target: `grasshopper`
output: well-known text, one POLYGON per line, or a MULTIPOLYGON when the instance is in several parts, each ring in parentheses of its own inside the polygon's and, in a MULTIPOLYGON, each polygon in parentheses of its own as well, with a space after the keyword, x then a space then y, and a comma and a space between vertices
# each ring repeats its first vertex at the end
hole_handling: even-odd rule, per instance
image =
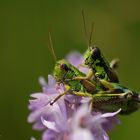
POLYGON ((121 114, 129 114, 135 111, 139 108, 140 96, 135 92, 134 92, 127 88, 117 83, 112 83, 105 80, 100 79, 97 75, 96 77, 96 81, 92 80, 80 80, 75 78, 78 77, 85 77, 86 75, 78 70, 78 69, 65 60, 63 59, 58 61, 57 61, 55 65, 53 74, 55 78, 58 83, 63 83, 65 87, 65 91, 52 100, 50 104, 53 105, 56 101, 67 93, 72 94, 83 97, 89 97, 91 100, 92 105, 93 109, 105 112, 115 111, 121 108, 122 109, 121 114))
MULTIPOLYGON (((90 68, 91 69, 91 73, 94 73, 96 76, 97 74, 99 78, 112 82, 118 83, 119 81, 117 76, 115 70, 117 63, 116 59, 115 61, 113 59, 112 63, 114 61, 114 64, 111 63, 111 67, 110 65, 103 55, 98 47, 92 46, 91 47, 90 46, 84 54, 84 64, 90 68)), ((89 74, 91 75, 93 74, 89 74)))
POLYGON ((96 89, 95 84, 95 82, 94 81, 82 80, 74 80, 74 78, 79 76, 83 77, 87 76, 85 74, 80 71, 75 67, 65 60, 63 59, 56 62, 53 73, 53 75, 58 83, 63 83, 65 87, 65 89, 64 93, 62 93, 51 102, 51 105, 53 105, 53 103, 57 101, 59 98, 68 93, 77 95, 78 96, 89 97, 93 96, 89 93, 92 92, 96 89))
POLYGON ((88 44, 88 48, 84 54, 84 62, 83 66, 88 66, 90 70, 88 75, 85 78, 79 77, 76 79, 89 79, 93 77, 91 76, 98 75, 99 78, 112 82, 118 83, 119 81, 119 80, 116 74, 115 69, 117 68, 118 64, 118 63, 117 59, 113 60, 109 65, 109 63, 105 58, 98 47, 92 46, 91 47, 92 38, 93 26, 94 26, 92 22, 91 31, 89 37, 88 36, 86 28, 86 24, 85 20, 84 11, 82 11, 82 14, 84 26, 85 34, 88 44))
POLYGON ((56 55, 55 55, 54 51, 51 36, 49 32, 49 39, 50 45, 49 49, 54 59, 55 63, 54 72, 53 70, 53 75, 55 78, 58 84, 63 83, 65 87, 65 91, 53 100, 50 104, 52 105, 62 96, 68 93, 72 93, 79 96, 84 96, 88 97, 92 96, 88 92, 94 91, 96 89, 94 81, 84 80, 77 80, 73 78, 78 77, 85 77, 86 75, 78 70, 78 69, 65 60, 64 59, 57 61, 56 55))
MULTIPOLYGON (((140 99, 140 95, 137 93, 125 87, 118 83, 119 81, 115 71, 118 66, 118 59, 112 60, 110 64, 109 63, 103 55, 98 47, 94 46, 91 46, 91 39, 93 28, 93 24, 90 35, 90 38, 88 42, 88 48, 84 54, 84 65, 89 67, 90 70, 89 71, 88 75, 85 77, 76 77, 75 79, 86 79, 92 80, 90 79, 96 80, 96 84, 97 83, 100 85, 98 90, 97 93, 93 94, 92 100, 94 109, 97 110, 105 112, 115 111, 121 108, 121 114, 129 114, 135 111, 139 108, 140 99), (94 75, 94 79, 92 78, 94 75)), ((83 12, 83 17, 84 25, 86 36, 87 38, 86 28, 85 23, 84 14, 83 12)))

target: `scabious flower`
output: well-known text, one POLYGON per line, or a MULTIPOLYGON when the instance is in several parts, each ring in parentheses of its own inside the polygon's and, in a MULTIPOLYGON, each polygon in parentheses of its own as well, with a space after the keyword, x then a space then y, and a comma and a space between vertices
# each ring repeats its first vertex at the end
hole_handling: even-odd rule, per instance
MULTIPOLYGON (((82 140, 109 140, 109 138, 107 134, 107 131, 111 130, 115 125, 120 123, 118 118, 116 116, 120 111, 119 109, 117 112, 109 113, 102 114, 101 112, 90 112, 89 109, 89 103, 90 99, 87 97, 79 97, 75 95, 69 94, 65 94, 67 95, 63 96, 52 105, 50 105, 51 101, 57 97, 59 95, 64 92, 65 88, 61 83, 59 86, 53 76, 49 75, 48 78, 48 83, 41 77, 39 81, 42 87, 42 92, 35 93, 31 94, 31 98, 29 101, 29 105, 28 107, 31 112, 28 117, 28 121, 29 123, 33 123, 33 129, 37 130, 41 130, 43 131, 42 140, 76 140, 80 138, 82 140)), ((77 67, 82 63, 83 59, 82 55, 79 53, 74 52, 74 53, 69 54, 66 59, 73 65, 77 67)), ((86 73, 88 69, 79 69, 85 73, 86 73)))
POLYGON ((57 109, 57 112, 52 111, 52 108, 53 107, 48 107, 48 111, 52 113, 51 114, 52 118, 56 118, 52 121, 48 121, 48 119, 45 120, 42 116, 42 122, 46 128, 48 128, 44 134, 43 139, 44 140, 52 140, 47 138, 51 137, 50 136, 50 133, 53 140, 76 140, 80 138, 80 139, 85 140, 109 140, 108 136, 103 126, 104 123, 111 123, 109 119, 111 117, 115 116, 120 110, 116 111, 118 112, 110 113, 100 114, 93 115, 89 110, 89 106, 86 104, 80 106, 75 113, 74 112, 71 118, 69 118, 68 119, 67 114, 66 105, 65 107, 64 105, 62 110, 61 107, 63 106, 58 106, 60 105, 56 103, 54 107, 53 108, 58 108, 54 110, 56 111, 57 109))

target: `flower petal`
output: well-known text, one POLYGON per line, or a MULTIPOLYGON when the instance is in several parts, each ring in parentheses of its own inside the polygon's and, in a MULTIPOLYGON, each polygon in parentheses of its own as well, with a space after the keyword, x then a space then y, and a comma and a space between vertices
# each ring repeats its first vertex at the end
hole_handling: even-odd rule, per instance
POLYGON ((34 124, 33 125, 33 129, 36 130, 40 130, 38 131, 45 129, 45 127, 42 123, 41 120, 39 120, 34 124))
POLYGON ((118 111, 117 109, 117 111, 112 113, 108 113, 102 114, 102 116, 103 118, 112 117, 118 114, 121 110, 120 108, 118 111))
POLYGON ((39 78, 39 82, 42 87, 43 87, 47 86, 47 83, 44 77, 40 76, 39 78))
POLYGON ((54 87, 56 83, 56 82, 55 78, 51 75, 48 75, 48 84, 50 87, 54 87))
MULTIPOLYGON (((74 52, 70 52, 66 57, 66 61, 67 59, 68 61, 69 62, 73 65, 78 68, 79 65, 83 63, 84 59, 83 60, 83 55, 80 53, 76 51, 72 51, 74 52)), ((88 73, 89 69, 89 68, 84 67, 80 67, 79 70, 86 74, 88 73)))
MULTIPOLYGON (((34 93, 30 95, 30 97, 35 98, 42 98, 43 94, 44 93, 39 92, 41 93, 34 93)), ((44 96, 45 96, 45 95, 44 94, 44 96)))
POLYGON ((76 51, 74 51, 70 52, 66 57, 66 61, 67 60, 73 65, 77 67, 78 65, 82 63, 83 59, 83 58, 82 54, 76 51))
POLYGON ((92 131, 90 131, 87 129, 81 128, 76 129, 72 134, 71 133, 70 140, 95 140, 91 132, 92 131))
POLYGON ((43 133, 42 140, 63 140, 62 135, 60 133, 56 133, 56 132, 49 129, 47 130, 43 133))
POLYGON ((56 126, 56 123, 54 122, 48 121, 43 118, 43 116, 41 116, 41 120, 44 125, 45 126, 49 129, 50 129, 56 132, 60 132, 59 131, 56 126))
POLYGON ((76 112, 73 117, 72 125, 72 129, 77 129, 77 127, 79 127, 81 120, 81 119, 89 114, 89 106, 86 104, 82 105, 81 105, 76 112))

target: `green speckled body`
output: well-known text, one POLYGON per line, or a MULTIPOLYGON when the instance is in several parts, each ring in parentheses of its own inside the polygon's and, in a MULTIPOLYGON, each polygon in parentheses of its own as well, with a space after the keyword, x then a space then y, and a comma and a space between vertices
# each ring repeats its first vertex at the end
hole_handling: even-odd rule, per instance
MULTIPOLYGON (((108 88, 104 87, 100 83, 93 81, 89 81, 95 83, 96 89, 90 92, 93 102, 93 109, 104 112, 112 112, 116 111, 121 108, 122 109, 121 114, 129 114, 137 110, 138 110, 139 106, 140 99, 139 98, 139 94, 138 94, 123 86, 121 84, 109 82, 109 83, 112 87, 112 88, 111 92, 107 92, 110 90, 108 88), (127 95, 131 94, 130 93, 132 94, 131 98, 127 98, 127 95), (120 96, 124 94, 125 92, 126 94, 125 96, 120 96), (114 95, 115 93, 115 97, 114 95)), ((86 75, 78 70, 78 69, 65 60, 61 60, 56 63, 53 74, 57 82, 61 82, 69 86, 72 91, 82 92, 83 93, 87 93, 88 91, 88 85, 82 84, 84 83, 80 80, 73 80, 73 78, 78 77, 85 77, 86 75), (67 80, 67 79, 71 79, 72 80, 67 80), (64 66, 65 64, 65 68, 64 66)))
POLYGON ((58 82, 62 82, 70 86, 72 90, 77 91, 86 92, 86 89, 80 80, 76 80, 64 81, 67 79, 72 79, 79 76, 85 77, 86 75, 78 70, 78 69, 65 60, 63 59, 59 61, 58 61, 55 66, 53 74, 55 78, 58 82), (61 64, 64 64, 68 66, 66 67, 70 68, 66 71, 66 70, 61 68, 61 64))
POLYGON ((105 98, 103 94, 100 96, 92 95, 95 96, 93 101, 93 108, 96 110, 104 112, 112 112, 116 111, 121 108, 121 110, 120 114, 121 114, 125 115, 130 114, 134 112, 139 109, 140 103, 140 99, 139 94, 136 93, 129 89, 125 87, 120 84, 116 83, 109 83, 114 87, 111 93, 106 97, 105 98), (123 94, 125 93, 127 94, 123 97, 117 96, 112 96, 112 94, 123 94), (126 97, 131 93, 131 97, 130 98, 126 97))
POLYGON ((99 78, 102 79, 112 82, 114 82, 118 83, 118 78, 113 70, 110 66, 109 63, 102 54, 99 49, 100 48, 94 47, 89 47, 85 53, 84 54, 84 61, 85 65, 89 66, 89 68, 92 68, 93 72, 98 75, 99 78), (98 49, 98 53, 100 54, 97 55, 93 53, 94 49, 98 49))

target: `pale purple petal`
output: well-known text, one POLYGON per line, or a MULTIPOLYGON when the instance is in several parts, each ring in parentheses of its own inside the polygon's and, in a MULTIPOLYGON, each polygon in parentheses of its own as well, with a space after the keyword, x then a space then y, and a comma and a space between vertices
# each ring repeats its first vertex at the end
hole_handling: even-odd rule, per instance
POLYGON ((93 133, 95 137, 95 140, 109 140, 109 138, 106 132, 101 128, 102 129, 98 129, 95 131, 93 133))
POLYGON ((50 94, 54 94, 58 93, 57 89, 54 87, 48 87, 50 88, 46 87, 41 88, 43 89, 43 93, 49 95, 50 94))
POLYGON ((118 111, 111 113, 107 113, 102 115, 102 117, 106 117, 106 122, 104 122, 102 123, 102 127, 103 127, 105 131, 109 131, 113 129, 115 125, 120 124, 120 121, 116 115, 122 110, 120 108, 118 111))
POLYGON ((105 131, 111 131, 116 125, 121 123, 118 117, 116 116, 112 116, 114 117, 110 117, 106 118, 106 122, 104 122, 103 121, 102 126, 105 131))
POLYGON ((28 117, 28 122, 32 123, 38 120, 39 119, 40 120, 41 115, 45 115, 49 113, 48 112, 47 110, 50 108, 48 106, 51 101, 57 96, 59 95, 57 94, 52 94, 54 95, 49 95, 47 96, 46 94, 46 96, 42 101, 41 103, 39 99, 36 99, 35 101, 38 105, 40 104, 41 106, 38 106, 38 109, 37 106, 35 110, 34 111, 35 105, 34 103, 32 105, 32 102, 34 102, 33 100, 31 103, 30 108, 33 109, 29 116, 28 117))
POLYGON ((48 104, 49 103, 52 98, 53 100, 53 96, 48 96, 45 94, 40 93, 37 93, 33 94, 30 96, 36 98, 34 99, 29 100, 30 105, 29 103, 29 109, 33 111, 37 109, 39 109, 44 106, 48 104))
POLYGON ((53 104, 53 106, 49 105, 48 104, 47 108, 48 106, 46 114, 50 116, 51 117, 46 117, 44 121, 44 119, 41 120, 44 122, 42 122, 47 128, 48 126, 47 127, 48 123, 50 125, 49 128, 50 130, 52 126, 53 131, 54 125, 56 130, 57 129, 59 131, 63 131, 61 132, 66 131, 67 131, 67 117, 65 105, 63 102, 65 101, 62 99, 61 98, 58 102, 53 104), (63 128, 62 126, 63 123, 63 128))
POLYGON ((100 112, 94 113, 93 112, 93 116, 91 120, 90 121, 98 123, 97 122, 100 124, 108 121, 107 118, 112 117, 113 117, 118 114, 121 110, 120 108, 118 111, 110 113, 106 113, 102 114, 100 112))
POLYGON ((49 130, 47 130, 43 133, 42 140, 63 140, 62 137, 63 136, 59 133, 55 133, 57 132, 47 129, 49 130))
POLYGON ((74 113, 72 124, 71 124, 73 129, 78 129, 76 128, 80 126, 78 125, 82 125, 79 123, 81 123, 81 119, 83 119, 83 117, 84 117, 88 115, 89 115, 90 111, 89 113, 89 107, 87 104, 85 105, 80 106, 75 114, 74 113))
POLYGON ((66 56, 66 60, 76 67, 78 68, 79 67, 79 70, 84 73, 87 74, 89 69, 90 68, 80 66, 80 68, 79 65, 81 65, 83 63, 84 59, 82 54, 76 51, 74 51, 70 53, 66 56))
POLYGON ((73 94, 74 95, 70 94, 67 94, 65 97, 65 99, 69 102, 74 104, 77 103, 81 103, 82 97, 78 96, 73 94))
POLYGON ((65 102, 67 110, 67 114, 68 118, 73 116, 74 112, 75 114, 77 110, 82 104, 88 103, 89 99, 90 98, 82 97, 74 95, 67 94, 66 96, 65 94, 65 102))
POLYGON ((89 97, 82 97, 81 99, 81 103, 86 104, 84 103, 89 103, 91 100, 91 98, 89 97))
POLYGON ((61 100, 58 101, 59 106, 61 113, 62 116, 63 114, 63 121, 66 122, 67 122, 67 111, 66 106, 64 101, 64 97, 62 97, 61 100), (63 99, 62 100, 62 98, 63 98, 63 99))
POLYGON ((103 140, 109 140, 109 137, 105 131, 103 131, 103 140))
POLYGON ((63 93, 65 90, 65 88, 63 84, 61 82, 61 84, 56 86, 56 89, 59 91, 57 92, 63 93))
POLYGON ((56 81, 52 75, 48 75, 48 84, 45 86, 43 86, 43 93, 48 94, 53 94, 58 92, 58 90, 56 88, 56 81))
POLYGON ((51 131, 59 132, 59 128, 58 130, 55 122, 45 120, 42 116, 41 119, 41 120, 44 126, 48 127, 46 128, 53 130, 51 131))
POLYGON ((40 131, 45 129, 45 126, 43 125, 41 120, 39 118, 38 121, 36 121, 33 125, 33 129, 35 130, 39 130, 40 131))
POLYGON ((71 135, 70 140, 97 140, 95 139, 94 138, 90 130, 82 128, 79 128, 75 130, 71 135))
POLYGON ((31 123, 35 122, 36 121, 40 120, 41 115, 45 114, 45 112, 47 108, 47 106, 44 107, 31 113, 30 114, 28 117, 28 122, 31 123))
POLYGON ((56 82, 55 78, 51 75, 48 75, 48 83, 49 87, 54 87, 56 83, 56 82))
POLYGON ((120 108, 119 110, 116 110, 118 111, 111 113, 107 113, 101 115, 103 116, 100 116, 104 118, 111 117, 112 117, 118 114, 121 110, 120 108))
POLYGON ((44 77, 40 76, 39 78, 39 82, 42 87, 43 87, 47 86, 47 83, 44 77))
POLYGON ((70 52, 66 57, 66 61, 67 60, 73 65, 76 67, 80 65, 78 64, 81 64, 83 62, 83 58, 82 54, 76 51, 72 51, 74 52, 70 52))
POLYGON ((43 93, 41 92, 38 93, 34 93, 30 95, 30 97, 35 98, 39 99, 37 98, 42 98, 47 95, 43 95, 43 93))

